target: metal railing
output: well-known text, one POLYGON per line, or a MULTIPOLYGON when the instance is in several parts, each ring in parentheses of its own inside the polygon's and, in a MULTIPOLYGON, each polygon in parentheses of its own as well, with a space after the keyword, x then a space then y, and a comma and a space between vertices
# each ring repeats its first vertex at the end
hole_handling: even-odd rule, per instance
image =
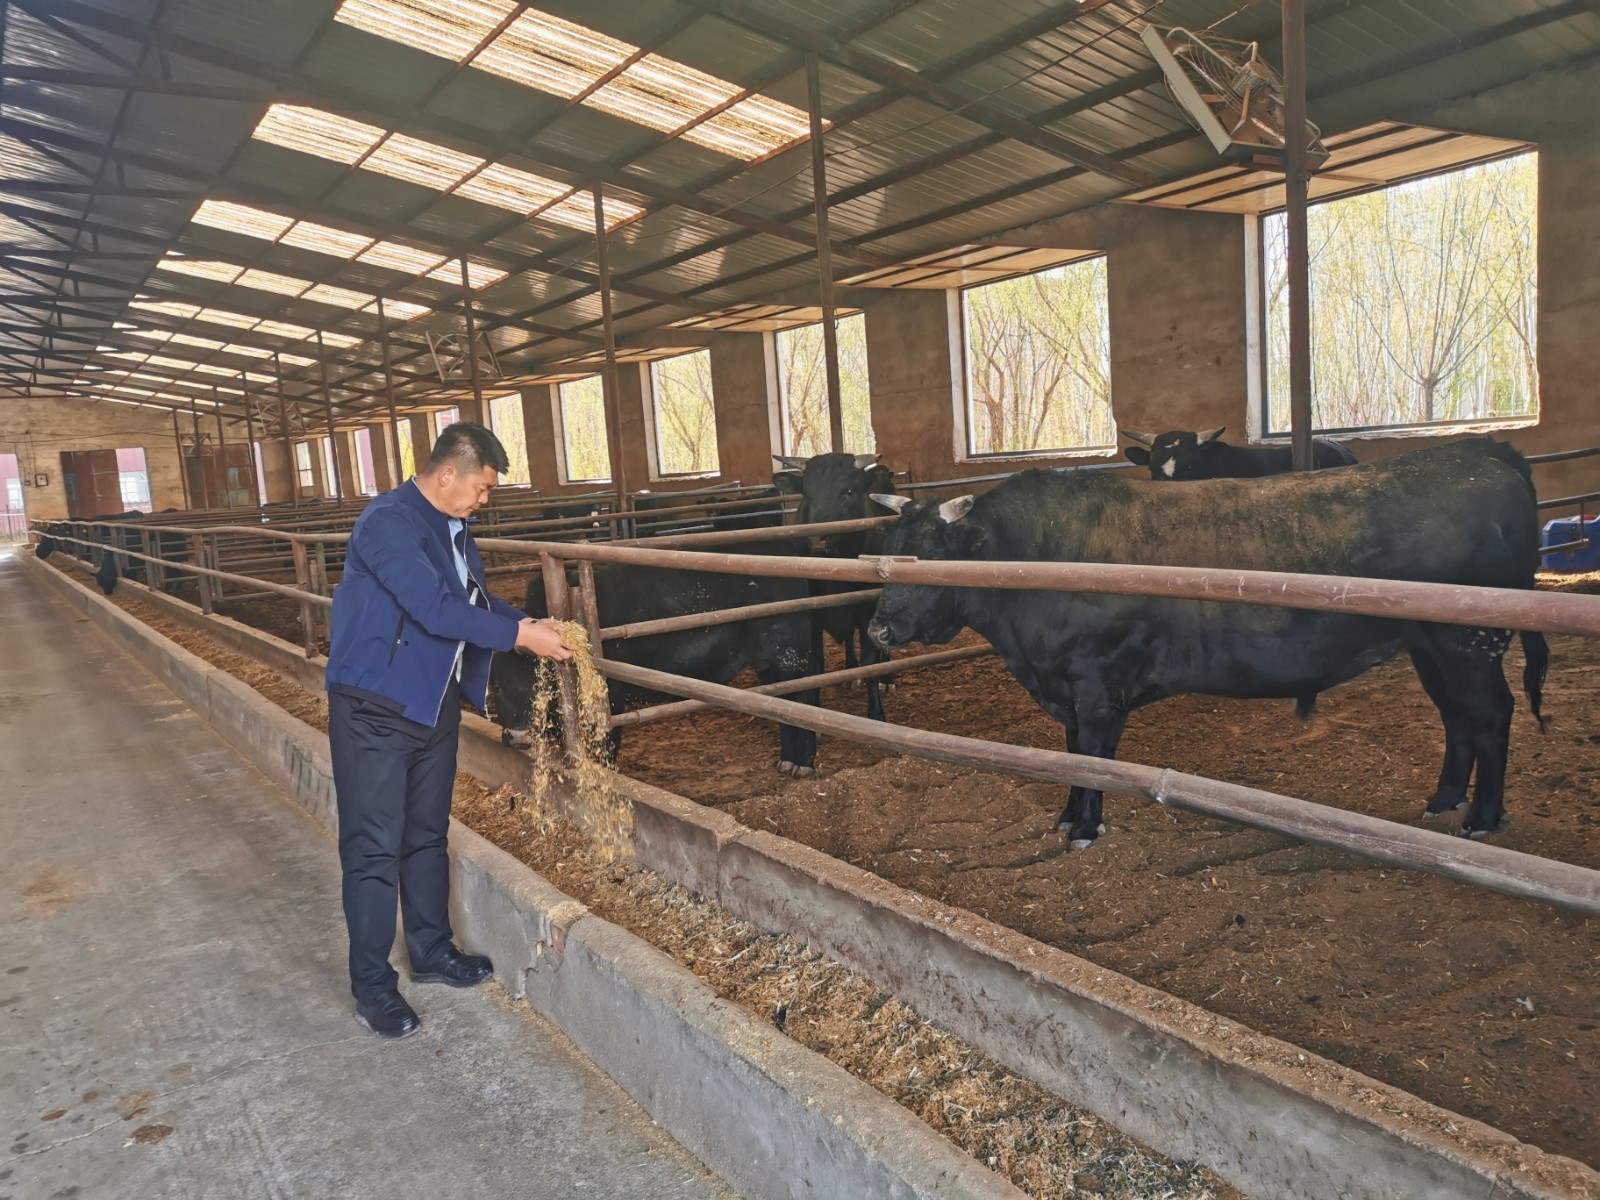
MULTIPOLYGON (((603 654, 606 640, 704 627, 824 606, 803 599, 602 629, 593 564, 612 562, 671 569, 870 585, 903 584, 989 589, 1061 590, 1263 605, 1396 619, 1600 637, 1600 597, 1284 572, 1088 563, 919 561, 899 558, 856 560, 726 552, 718 546, 812 536, 874 526, 895 517, 850 522, 689 535, 658 544, 484 538, 480 546, 537 559, 551 616, 581 620, 590 629, 598 670, 607 677, 687 699, 615 718, 617 728, 682 716, 714 706, 910 753, 1079 786, 1106 788, 1211 815, 1591 915, 1600 915, 1600 872, 1234 785, 1145 766, 1001 744, 868 721, 777 698, 781 694, 941 665, 993 652, 987 646, 928 653, 864 667, 818 674, 752 690, 733 689, 616 662, 603 654), (568 585, 566 563, 577 563, 579 583, 568 585)), ((233 583, 283 596, 300 604, 307 655, 313 653, 313 629, 331 604, 316 552, 349 534, 300 533, 221 525, 204 531, 137 524, 146 537, 179 530, 192 538, 193 562, 177 562, 71 535, 64 540, 197 577, 203 611, 212 611, 214 585, 233 583), (240 531, 288 544, 297 574, 294 587, 207 566, 206 537, 240 531)), ((574 675, 562 666, 563 717, 568 748, 576 748, 574 675)), ((866 592, 828 599, 829 604, 867 603, 874 597, 866 592)))

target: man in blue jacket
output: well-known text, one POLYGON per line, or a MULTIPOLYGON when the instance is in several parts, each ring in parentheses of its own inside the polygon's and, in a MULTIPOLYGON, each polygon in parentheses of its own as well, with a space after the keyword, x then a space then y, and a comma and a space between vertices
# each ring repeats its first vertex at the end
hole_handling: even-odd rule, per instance
POLYGON ((398 976, 389 961, 399 897, 413 981, 472 987, 492 974, 490 959, 456 949, 448 915, 447 838, 462 702, 483 708, 493 652, 521 651, 561 660, 571 657, 551 620, 535 621, 488 591, 478 550, 466 525, 508 467, 506 452, 492 431, 463 421, 442 431, 426 464, 412 480, 370 502, 351 530, 342 580, 334 591, 328 668, 329 734, 337 799, 344 910, 350 940, 349 967, 357 1021, 380 1038, 398 1039, 418 1031, 421 1020, 398 991, 398 976))

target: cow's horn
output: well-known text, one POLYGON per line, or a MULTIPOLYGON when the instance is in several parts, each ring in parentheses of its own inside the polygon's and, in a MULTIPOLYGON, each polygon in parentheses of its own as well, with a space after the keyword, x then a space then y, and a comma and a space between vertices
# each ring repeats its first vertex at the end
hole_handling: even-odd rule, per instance
POLYGON ((875 494, 870 494, 870 499, 880 505, 898 512, 912 502, 911 498, 892 494, 875 494))
POLYGON ((1123 437, 1129 440, 1143 445, 1147 447, 1153 447, 1154 435, 1151 435, 1122 429, 1121 433, 1123 437))
POLYGON ((964 518, 972 509, 975 503, 975 495, 967 495, 944 502, 939 506, 938 513, 940 519, 947 523, 954 523, 964 518))
POLYGON ((1226 426, 1222 426, 1209 431, 1197 434, 1197 444, 1204 445, 1217 439, 1225 432, 1226 426))
POLYGON ((854 459, 854 465, 856 469, 865 471, 876 465, 882 456, 875 453, 873 454, 866 454, 856 455, 854 459))
POLYGON ((803 457, 773 455, 774 460, 781 464, 786 468, 803 473, 809 460, 803 457))

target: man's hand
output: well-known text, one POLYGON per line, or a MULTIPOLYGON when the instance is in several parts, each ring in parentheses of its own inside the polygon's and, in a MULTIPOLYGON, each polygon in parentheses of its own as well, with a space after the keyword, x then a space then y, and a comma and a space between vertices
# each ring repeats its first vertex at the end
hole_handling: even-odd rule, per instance
POLYGON ((562 661, 569 659, 573 652, 563 644, 556 622, 550 618, 538 619, 526 617, 519 623, 518 634, 515 649, 519 652, 562 661))

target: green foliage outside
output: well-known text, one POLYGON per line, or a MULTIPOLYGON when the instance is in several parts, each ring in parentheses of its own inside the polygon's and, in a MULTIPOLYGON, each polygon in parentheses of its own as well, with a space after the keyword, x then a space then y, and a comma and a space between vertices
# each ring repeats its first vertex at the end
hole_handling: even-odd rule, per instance
POLYGON ((603 384, 600 376, 596 375, 559 385, 559 390, 566 455, 568 482, 604 482, 610 479, 609 447, 605 423, 603 384))
POLYGON ((969 452, 978 455, 1114 446, 1116 434, 1111 408, 1108 295, 1105 258, 1097 258, 965 290, 963 294, 969 382, 969 452))
POLYGON ((521 397, 519 393, 510 393, 489 398, 489 412, 490 426, 506 450, 510 467, 501 477, 501 484, 524 485, 531 483, 526 434, 521 397))
POLYGON ((650 364, 651 391, 655 398, 656 422, 656 471, 663 475, 684 475, 717 471, 717 410, 711 399, 711 350, 697 350, 692 354, 682 354, 650 364))
MULTIPOLYGON (((1527 416, 1539 411, 1535 353, 1537 156, 1531 153, 1314 206, 1309 211, 1313 420, 1318 429, 1352 429, 1527 416)), ((1289 430, 1289 404, 1285 219, 1280 213, 1264 221, 1263 242, 1269 353, 1268 388, 1272 432, 1289 430)))
MULTIPOLYGON (((777 333, 776 342, 784 417, 784 453, 807 457, 831 451, 823 328, 820 323, 777 333)), ((864 315, 857 314, 837 320, 841 407, 845 453, 870 453, 876 450, 869 398, 868 366, 864 315)))

